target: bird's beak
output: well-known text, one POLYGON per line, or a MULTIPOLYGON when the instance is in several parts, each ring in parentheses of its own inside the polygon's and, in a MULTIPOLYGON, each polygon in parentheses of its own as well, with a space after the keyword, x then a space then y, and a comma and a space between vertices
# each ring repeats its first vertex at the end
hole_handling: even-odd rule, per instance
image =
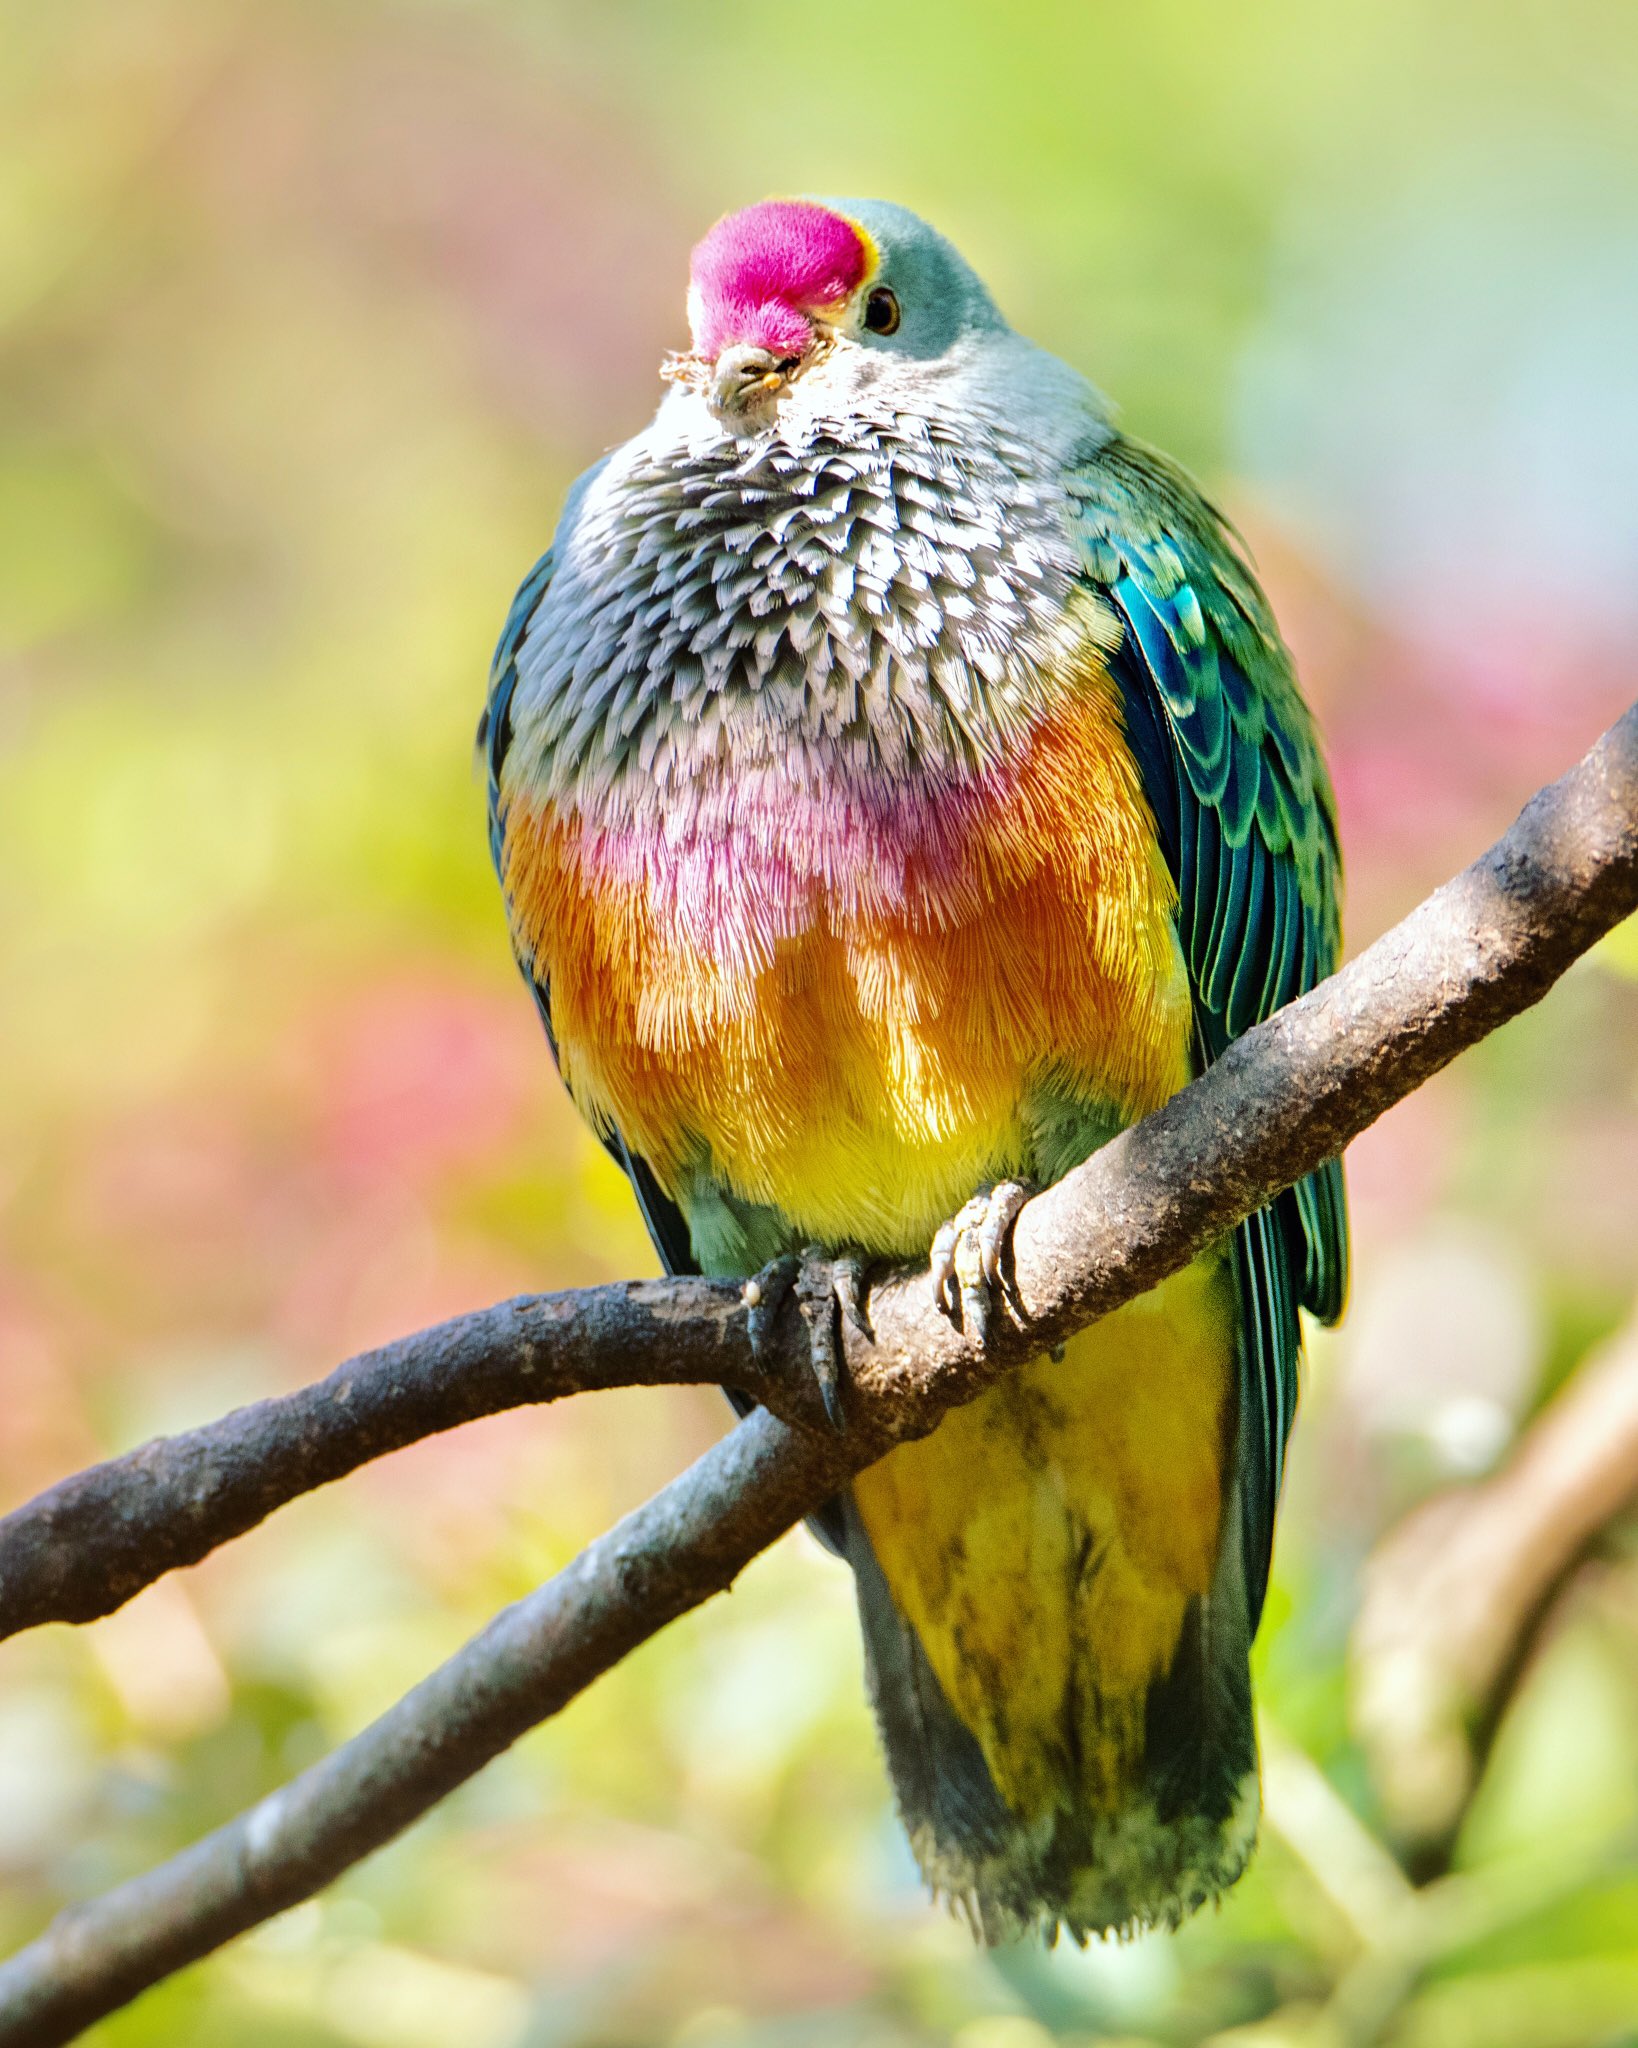
POLYGON ((791 378, 798 372, 805 357, 798 355, 776 358, 770 350, 756 345, 736 344, 723 349, 710 370, 706 394, 711 411, 726 425, 740 431, 767 423, 791 378))

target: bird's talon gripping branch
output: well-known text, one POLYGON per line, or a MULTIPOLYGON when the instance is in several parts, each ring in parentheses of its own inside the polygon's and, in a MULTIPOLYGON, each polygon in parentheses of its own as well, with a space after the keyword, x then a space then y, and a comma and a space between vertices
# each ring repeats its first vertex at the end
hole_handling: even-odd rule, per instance
POLYGON ((832 1268, 833 1287, 835 1299, 845 1320, 868 1341, 874 1342, 874 1333, 867 1311, 867 1262, 857 1252, 843 1252, 835 1257, 832 1268))
POLYGON ((827 1420, 839 1432, 846 1427, 840 1391, 843 1353, 841 1332, 843 1319, 867 1338, 873 1336, 865 1309, 865 1265, 857 1253, 830 1254, 818 1247, 808 1247, 800 1259, 788 1253, 773 1259, 744 1285, 742 1297, 748 1310, 748 1336, 754 1356, 763 1357, 771 1338, 774 1322, 787 1299, 794 1296, 808 1333, 809 1362, 827 1420))
POLYGON ((977 1193, 938 1231, 931 1249, 931 1277, 934 1302, 941 1311, 983 1343, 987 1339, 990 1316, 998 1300, 1022 1318, 1023 1310, 1011 1264, 1011 1235, 1016 1219, 1035 1189, 1010 1179, 977 1193))
POLYGON ((753 1354, 760 1360, 764 1356, 778 1311, 794 1285, 800 1268, 800 1262, 794 1255, 784 1254, 770 1261, 755 1275, 744 1283, 742 1297, 748 1312, 748 1337, 753 1354))

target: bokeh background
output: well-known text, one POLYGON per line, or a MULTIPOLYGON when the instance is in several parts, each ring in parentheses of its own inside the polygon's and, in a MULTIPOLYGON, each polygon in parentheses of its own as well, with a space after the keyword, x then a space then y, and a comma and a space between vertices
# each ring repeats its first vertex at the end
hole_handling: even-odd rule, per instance
MULTIPOLYGON (((1364 943, 1482 845, 1632 697, 1638 637, 1638 12, 1616 0, 1154 0, 1145 5, 833 0, 823 7, 280 0, 0 4, 0 1506, 95 1458, 319 1374, 347 1352, 510 1292, 654 1270, 626 1188, 568 1108, 509 960, 469 755, 490 644, 571 476, 651 411, 660 354, 681 340, 686 250, 718 213, 771 191, 869 192, 908 201, 953 234, 1017 322, 1117 395, 1127 423, 1202 474, 1253 544, 1329 739, 1350 866, 1349 939, 1364 943)), ((94 2032, 97 2043, 309 2048, 1036 2048, 1060 2041, 1546 2048, 1638 2042, 1638 1550, 1616 1526, 1546 1615, 1457 1832, 1410 1891, 1393 1772, 1433 1710, 1406 1699, 1385 1752, 1369 1704, 1395 1695, 1357 1629, 1372 1548, 1427 1496, 1475 1486, 1631 1313, 1638 1276, 1638 942, 1630 930, 1354 1148, 1358 1287, 1346 1327, 1314 1343, 1258 1667, 1270 1760, 1266 1846, 1232 1901, 1171 1940, 985 1957, 925 1903, 890 1813, 866 1713, 846 1575, 796 1535, 365 1868, 94 2032)), ((177 1848, 343 1738, 725 1427, 713 1394, 624 1394, 467 1428, 330 1489, 94 1628, 47 1630, 0 1647, 0 1944, 177 1848)))

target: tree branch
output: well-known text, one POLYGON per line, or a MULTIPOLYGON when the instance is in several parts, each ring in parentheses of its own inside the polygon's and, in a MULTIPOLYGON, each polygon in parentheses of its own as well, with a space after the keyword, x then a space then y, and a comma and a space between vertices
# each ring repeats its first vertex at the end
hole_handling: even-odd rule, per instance
MULTIPOLYGON (((0 1969, 0 2048, 65 2040, 143 1987, 310 1893, 408 1824, 652 1632, 728 1584, 749 1559, 897 1438, 924 1432, 1004 1372, 1153 1285, 1338 1150, 1460 1051, 1539 999, 1573 960, 1638 905, 1638 705, 1628 712, 1574 771, 1536 797, 1498 845, 1323 986, 1236 1042, 1207 1075, 1026 1207, 1015 1234, 1017 1281, 1027 1320, 976 1349, 932 1309, 925 1281, 903 1277, 872 1293, 873 1343, 848 1332, 845 1401, 850 1426, 843 1437, 756 1415, 550 1583, 509 1610, 370 1728, 245 1815, 146 1876, 67 1914, 0 1969)), ((812 1398, 804 1389, 807 1344, 795 1316, 786 1317, 764 1368, 751 1360, 744 1314, 735 1291, 682 1282, 548 1299, 556 1305, 529 1334, 532 1380, 505 1320, 515 1308, 450 1326, 470 1368, 517 1374, 521 1400, 540 1387, 719 1377, 785 1390, 793 1414, 812 1398), (689 1348, 688 1371, 663 1370, 659 1356, 689 1348), (622 1334, 605 1342, 592 1327, 601 1311, 622 1334)), ((230 1417, 245 1469, 209 1498, 232 1501, 220 1524, 223 1539, 282 1500, 377 1453, 346 1454, 319 1388, 230 1417), (298 1454, 301 1428, 317 1426, 328 1449, 316 1481, 298 1454)), ((396 1406, 384 1357, 358 1363, 379 1448, 485 1408, 445 1395, 428 1354, 408 1380, 422 1391, 396 1406)), ((187 1516, 184 1490, 201 1431, 138 1455, 148 1460, 153 1539, 187 1516)), ((10 1605, 63 1488, 10 1519, 0 1581, 10 1605)), ((210 1548, 210 1530, 197 1521, 174 1557, 210 1548)), ((126 1559, 147 1540, 126 1528, 126 1559)))
POLYGON ((841 1474, 840 1447, 758 1412, 530 1597, 514 1604, 359 1736, 172 1860, 87 1906, 63 1912, 43 1937, 0 1966, 0 2045, 33 2048, 64 2042, 156 1981, 317 1890, 395 1835, 668 1621, 732 1581, 742 1567, 830 1489, 841 1474))
POLYGON ((427 1436, 505 1409, 618 1386, 718 1382, 724 1375, 776 1412, 804 1413, 802 1399, 725 1338, 724 1321, 743 1317, 738 1285, 685 1280, 644 1281, 517 1299, 437 1325, 347 1361, 324 1379, 285 1396, 256 1402, 203 1427, 153 1442, 65 1479, 0 1520, 0 1639, 48 1621, 86 1622, 112 1612, 165 1572, 194 1563, 291 1500, 427 1436))
POLYGON ((1389 1532, 1366 1565, 1361 1606, 1350 1644, 1354 1721, 1401 1858, 1420 1882, 1444 1873, 1505 1709, 1548 1615, 1611 1523, 1638 1500, 1638 1316, 1637 1311, 1621 1332, 1589 1358, 1523 1434, 1504 1466, 1481 1483, 1445 1491, 1425 1502, 1389 1532))

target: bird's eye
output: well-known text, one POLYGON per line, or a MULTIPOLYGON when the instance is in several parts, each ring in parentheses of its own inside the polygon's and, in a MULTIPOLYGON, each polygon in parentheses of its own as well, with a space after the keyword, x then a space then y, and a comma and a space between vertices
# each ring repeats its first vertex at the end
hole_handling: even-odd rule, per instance
POLYGON ((863 323, 867 330, 877 334, 890 335, 898 329, 901 317, 899 303, 894 293, 883 285, 870 291, 865 305, 863 323))

